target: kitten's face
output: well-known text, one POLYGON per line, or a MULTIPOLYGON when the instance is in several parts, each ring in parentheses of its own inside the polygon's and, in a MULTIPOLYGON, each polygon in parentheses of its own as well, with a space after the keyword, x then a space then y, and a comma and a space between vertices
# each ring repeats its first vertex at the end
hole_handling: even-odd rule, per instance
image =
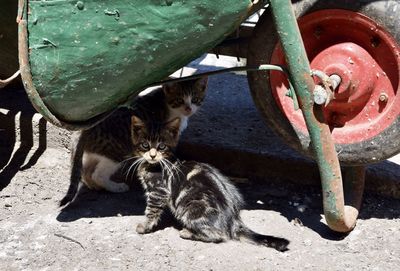
POLYGON ((189 117, 195 113, 201 105, 204 99, 206 91, 207 83, 207 78, 196 79, 195 80, 183 81, 178 83, 168 84, 164 85, 163 88, 169 108, 177 113, 177 115, 189 117))
POLYGON ((177 118, 167 123, 161 124, 146 124, 136 116, 132 116, 131 122, 132 132, 132 140, 134 147, 134 151, 133 155, 139 158, 143 158, 147 163, 151 164, 162 163, 163 160, 170 158, 173 154, 173 150, 176 146, 178 142, 180 119, 177 118))

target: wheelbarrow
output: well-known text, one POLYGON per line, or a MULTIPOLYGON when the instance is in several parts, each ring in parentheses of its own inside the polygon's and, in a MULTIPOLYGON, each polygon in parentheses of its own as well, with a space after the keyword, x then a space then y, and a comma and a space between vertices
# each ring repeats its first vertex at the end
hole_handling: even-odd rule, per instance
MULTIPOLYGON (((399 122, 399 79, 400 63, 399 30, 400 18, 396 13, 400 8, 399 1, 298 0, 292 2, 288 0, 253 1, 249 0, 149 0, 137 1, 115 0, 111 1, 89 0, 19 0, 17 17, 18 29, 18 50, 12 41, 0 44, 0 60, 3 64, 12 62, 14 52, 18 51, 19 65, 7 65, 8 70, 0 73, 3 78, 13 75, 12 68, 19 69, 24 87, 34 107, 51 123, 67 129, 82 129, 94 124, 128 101, 144 88, 161 82, 170 74, 205 52, 214 51, 246 57, 248 65, 239 69, 247 70, 250 89, 255 103, 268 125, 292 147, 317 161, 321 177, 324 213, 328 226, 336 232, 350 232, 355 226, 364 188, 365 165, 389 158, 400 151, 399 122), (245 29, 241 23, 268 4, 253 30, 245 29), (344 166, 343 181, 340 164, 344 166)), ((3 0, 0 20, 9 19, 15 1, 3 0)), ((7 41, 7 32, 12 26, 1 21, 0 38, 7 41)), ((5 85, 12 79, 0 81, 5 85)))

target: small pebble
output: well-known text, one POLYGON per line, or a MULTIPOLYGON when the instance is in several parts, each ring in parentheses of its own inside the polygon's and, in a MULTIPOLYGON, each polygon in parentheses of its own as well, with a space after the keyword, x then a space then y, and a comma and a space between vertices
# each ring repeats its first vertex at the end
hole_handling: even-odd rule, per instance
POLYGON ((307 239, 303 241, 303 244, 306 246, 311 246, 312 245, 312 241, 308 239, 307 239))
POLYGON ((297 210, 302 213, 305 212, 306 208, 307 210, 307 205, 303 205, 305 204, 297 206, 297 210))
POLYGON ((303 226, 303 225, 302 221, 298 218, 295 218, 291 221, 293 225, 298 226, 303 226))

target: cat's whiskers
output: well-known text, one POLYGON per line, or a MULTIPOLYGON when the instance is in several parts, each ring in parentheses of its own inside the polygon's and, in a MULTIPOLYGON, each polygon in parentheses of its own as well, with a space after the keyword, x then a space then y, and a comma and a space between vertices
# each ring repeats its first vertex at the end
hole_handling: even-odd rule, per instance
POLYGON ((131 169, 137 162, 138 164, 138 160, 136 161, 130 165, 127 171, 126 170, 125 181, 127 181, 130 175, 131 169))
POLYGON ((179 171, 179 173, 183 174, 183 173, 180 169, 182 166, 182 162, 181 164, 180 160, 176 160, 175 163, 169 162, 171 163, 173 168, 178 171, 179 171))
POLYGON ((161 178, 164 179, 164 172, 165 164, 162 158, 159 162, 160 162, 161 170, 161 178))
POLYGON ((167 160, 165 159, 161 159, 160 162, 160 164, 162 168, 161 170, 162 174, 162 178, 164 179, 164 171, 166 170, 168 175, 169 175, 173 174, 171 169, 169 165, 167 164, 167 160))
MULTIPOLYGON (((182 164, 180 160, 176 160, 175 163, 179 165, 178 166, 180 166, 181 168, 182 164)), ((176 165, 173 166, 177 167, 176 165)))
POLYGON ((139 156, 136 156, 130 157, 122 161, 121 162, 121 163, 126 162, 133 159, 136 159, 142 156, 137 155, 139 156))
POLYGON ((133 167, 132 175, 136 170, 145 160, 146 159, 141 157, 139 158, 135 161, 135 162, 131 164, 127 172, 126 177, 126 181, 130 175, 132 169, 133 167))
POLYGON ((166 158, 164 161, 164 165, 165 164, 169 174, 172 175, 174 174, 173 169, 170 164, 168 160, 166 158))
MULTIPOLYGON (((170 165, 168 166, 172 169, 171 170, 170 172, 173 177, 175 174, 178 179, 180 178, 180 174, 184 175, 183 174, 183 173, 178 166, 177 166, 168 160, 165 160, 166 163, 170 165)), ((177 162, 181 165, 179 161, 177 159, 177 162)))
POLYGON ((140 156, 132 156, 134 157, 130 157, 120 162, 120 164, 124 165, 122 167, 123 172, 125 169, 125 167, 128 163, 127 162, 134 159, 140 158, 140 156))
MULTIPOLYGON (((163 159, 163 164, 166 169, 167 172, 170 177, 175 177, 175 176, 179 179, 180 177, 179 172, 183 174, 177 167, 168 160, 167 159, 163 159)), ((164 175, 164 172, 163 173, 164 175)))
POLYGON ((126 159, 120 163, 123 163, 122 171, 125 171, 126 165, 129 165, 129 167, 127 171, 126 172, 125 180, 127 180, 128 179, 130 170, 132 166, 136 163, 137 163, 137 160, 132 163, 131 164, 127 163, 130 159, 131 161, 131 158, 127 158, 129 159, 126 159))

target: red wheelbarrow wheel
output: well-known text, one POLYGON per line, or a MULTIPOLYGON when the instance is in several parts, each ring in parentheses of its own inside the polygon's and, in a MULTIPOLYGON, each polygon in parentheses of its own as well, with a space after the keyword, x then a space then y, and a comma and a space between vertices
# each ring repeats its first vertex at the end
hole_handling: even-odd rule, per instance
MULTIPOLYGON (((392 1, 371 2, 338 0, 326 1, 304 0, 293 4, 311 67, 323 71, 329 75, 336 74, 343 80, 335 93, 335 99, 324 108, 325 118, 330 126, 340 161, 349 165, 373 163, 389 158, 400 151, 400 137, 398 131, 400 127, 400 75, 400 18, 397 14, 400 10, 400 3, 392 1)), ((269 126, 282 137, 289 145, 305 154, 310 155, 309 147, 310 141, 301 110, 295 110, 292 99, 287 96, 287 79, 280 72, 249 72, 248 77, 251 92, 256 105, 269 126)), ((285 65, 285 59, 269 11, 266 11, 256 26, 249 46, 248 65, 257 65, 267 63, 285 65)))

